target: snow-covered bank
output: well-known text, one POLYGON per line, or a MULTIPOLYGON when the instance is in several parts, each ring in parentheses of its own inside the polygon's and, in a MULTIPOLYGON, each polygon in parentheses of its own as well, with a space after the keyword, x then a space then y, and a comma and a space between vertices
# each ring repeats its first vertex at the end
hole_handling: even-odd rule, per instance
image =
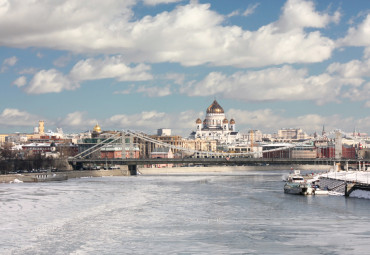
POLYGON ((329 178, 340 180, 355 182, 360 183, 369 184, 370 182, 370 172, 364 171, 347 171, 349 172, 343 171, 339 171, 341 172, 328 172, 319 176, 329 178))
POLYGON ((188 174, 218 172, 225 172, 250 171, 263 171, 284 170, 288 170, 295 169, 315 171, 328 171, 333 166, 323 165, 264 165, 262 166, 205 166, 183 167, 161 168, 139 168, 138 171, 142 174, 146 175, 146 174, 150 175, 163 174, 188 174))
MULTIPOLYGON (((323 177, 324 178, 320 180, 320 183, 325 183, 329 181, 334 182, 338 182, 342 181, 343 185, 346 182, 364 184, 370 184, 370 172, 366 171, 341 171, 339 172, 327 172, 327 173, 316 176, 315 175, 315 179, 317 179, 321 177, 323 177), (327 178, 329 179, 324 179, 327 178)), ((362 189, 358 188, 360 189, 356 189, 349 193, 349 197, 368 199, 370 199, 370 191, 366 190, 366 188, 362 189)), ((344 187, 342 184, 342 188, 344 188, 348 186, 344 187)), ((345 190, 342 194, 344 195, 345 190)))

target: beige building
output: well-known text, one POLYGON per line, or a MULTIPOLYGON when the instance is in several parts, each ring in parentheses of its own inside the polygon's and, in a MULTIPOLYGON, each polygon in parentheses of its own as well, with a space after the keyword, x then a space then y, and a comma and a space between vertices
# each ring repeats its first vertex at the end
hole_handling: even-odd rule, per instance
POLYGON ((308 139, 308 135, 300 128, 285 128, 278 130, 277 139, 282 140, 295 140, 308 139))
POLYGON ((6 143, 5 142, 5 138, 10 134, 0 134, 0 144, 6 143))
POLYGON ((197 138, 198 139, 190 140, 183 140, 183 147, 191 150, 202 151, 207 151, 216 152, 217 148, 217 141, 215 140, 204 140, 197 138))

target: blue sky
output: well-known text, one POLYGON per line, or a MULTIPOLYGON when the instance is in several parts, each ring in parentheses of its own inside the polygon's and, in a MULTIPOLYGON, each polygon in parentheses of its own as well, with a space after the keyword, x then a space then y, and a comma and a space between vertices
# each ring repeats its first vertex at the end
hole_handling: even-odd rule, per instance
POLYGON ((309 133, 320 132, 324 124, 327 130, 340 129, 349 132, 355 130, 370 133, 370 1, 356 0, 352 1, 258 0, 205 1, 155 0, 94 0, 88 1, 68 0, 45 1, 37 0, 0 0, 0 79, 2 90, 0 109, 0 133, 15 132, 31 132, 39 120, 45 120, 47 129, 63 128, 66 133, 90 129, 98 122, 103 130, 116 129, 134 129, 154 133, 157 128, 172 128, 174 134, 187 135, 194 129, 197 117, 204 118, 206 109, 215 98, 225 110, 227 118, 235 118, 238 131, 245 132, 250 129, 259 129, 266 133, 274 133, 280 128, 301 128, 309 133))

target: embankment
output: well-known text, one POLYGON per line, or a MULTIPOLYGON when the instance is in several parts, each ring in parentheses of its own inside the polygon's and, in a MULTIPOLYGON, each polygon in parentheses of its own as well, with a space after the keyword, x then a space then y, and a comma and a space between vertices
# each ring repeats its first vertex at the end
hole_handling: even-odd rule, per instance
POLYGON ((139 173, 145 175, 168 174, 176 174, 199 173, 213 173, 211 172, 218 173, 225 172, 225 173, 229 172, 246 171, 261 171, 284 170, 297 169, 299 170, 326 171, 334 167, 330 165, 267 165, 265 166, 218 166, 196 167, 184 167, 162 168, 139 168, 139 173))
MULTIPOLYGON (((59 174, 68 176, 68 179, 75 178, 88 177, 92 177, 115 176, 129 176, 130 174, 128 170, 127 166, 121 166, 121 169, 103 170, 94 170, 72 171, 55 172, 51 173, 54 174, 58 175, 59 174)), ((0 175, 0 183, 8 183, 15 182, 16 180, 24 182, 37 182, 37 175, 40 175, 40 173, 28 173, 26 174, 18 174, 4 175, 0 175)))

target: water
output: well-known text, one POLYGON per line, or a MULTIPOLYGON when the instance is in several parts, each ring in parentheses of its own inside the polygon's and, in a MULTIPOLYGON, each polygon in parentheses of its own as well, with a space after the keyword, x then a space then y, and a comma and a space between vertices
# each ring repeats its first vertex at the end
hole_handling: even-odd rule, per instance
POLYGON ((200 254, 368 254, 370 247, 370 200, 351 198, 347 199, 340 196, 300 196, 283 194, 282 172, 254 172, 246 171, 233 174, 118 177, 71 179, 65 182, 53 183, 40 183, 0 184, 0 254, 200 254))

